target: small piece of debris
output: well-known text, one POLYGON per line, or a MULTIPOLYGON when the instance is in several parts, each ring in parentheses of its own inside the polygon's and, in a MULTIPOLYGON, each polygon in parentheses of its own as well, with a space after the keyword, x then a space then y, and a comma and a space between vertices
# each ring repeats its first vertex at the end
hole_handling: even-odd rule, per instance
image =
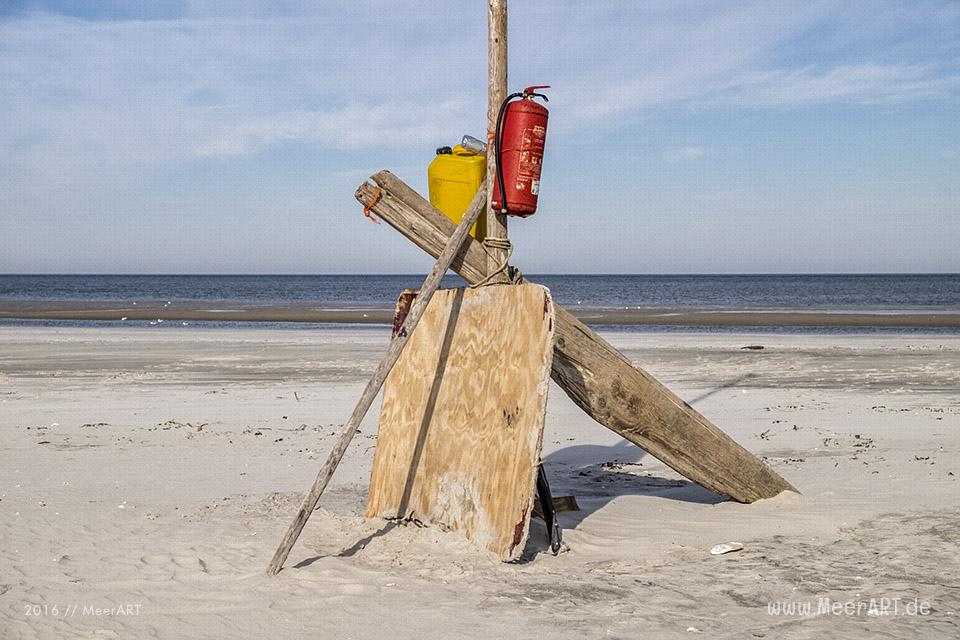
POLYGON ((721 555, 742 550, 744 547, 742 543, 736 542, 729 542, 716 545, 710 551, 710 555, 721 555))
POLYGON ((620 462, 618 459, 613 461, 608 461, 604 462, 600 465, 603 469, 614 470, 621 470, 629 466, 642 466, 642 463, 636 462, 620 462))
POLYGON ((752 350, 754 351, 763 350, 765 347, 761 345, 748 345, 741 347, 741 350, 752 350))

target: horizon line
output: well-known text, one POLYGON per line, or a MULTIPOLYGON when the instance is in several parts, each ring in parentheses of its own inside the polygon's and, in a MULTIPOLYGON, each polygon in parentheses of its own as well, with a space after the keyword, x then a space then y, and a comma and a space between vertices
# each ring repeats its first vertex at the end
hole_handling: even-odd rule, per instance
MULTIPOLYGON (((0 272, 0 277, 99 277, 103 276, 172 277, 364 277, 400 277, 425 275, 420 272, 345 273, 341 272, 320 273, 310 272, 244 273, 240 272, 228 273, 212 273, 198 272, 192 273, 118 272, 0 272)), ((950 271, 884 272, 855 271, 843 272, 838 271, 782 272, 578 272, 544 272, 529 272, 529 276, 594 276, 598 277, 611 276, 735 276, 960 276, 960 272, 950 271)), ((444 275, 460 276, 455 273, 449 272, 444 275)))

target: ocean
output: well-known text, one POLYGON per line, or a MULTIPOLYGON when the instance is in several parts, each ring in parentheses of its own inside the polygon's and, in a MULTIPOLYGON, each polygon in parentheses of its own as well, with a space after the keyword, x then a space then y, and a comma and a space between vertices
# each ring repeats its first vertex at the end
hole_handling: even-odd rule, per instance
MULTIPOLYGON (((960 314, 960 274, 806 275, 586 275, 528 274, 527 279, 549 286, 556 301, 573 310, 615 311, 692 309, 731 312, 754 311, 841 314, 960 314)), ((187 304, 194 308, 291 306, 330 311, 392 310, 398 291, 417 287, 423 282, 423 274, 400 275, 0 275, 0 303, 16 309, 16 303, 48 303, 187 304)), ((444 286, 452 287, 464 285, 458 276, 446 276, 444 286)))

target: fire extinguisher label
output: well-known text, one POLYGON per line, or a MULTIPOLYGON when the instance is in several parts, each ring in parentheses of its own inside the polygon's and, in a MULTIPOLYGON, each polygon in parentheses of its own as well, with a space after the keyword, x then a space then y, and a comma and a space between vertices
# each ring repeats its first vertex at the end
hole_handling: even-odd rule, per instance
POLYGON ((538 195, 539 191, 539 187, 540 181, 538 180, 531 180, 531 182, 530 191, 532 195, 538 195))
POLYGON ((518 179, 539 179, 545 139, 545 128, 540 125, 522 130, 520 149, 518 161, 518 179))

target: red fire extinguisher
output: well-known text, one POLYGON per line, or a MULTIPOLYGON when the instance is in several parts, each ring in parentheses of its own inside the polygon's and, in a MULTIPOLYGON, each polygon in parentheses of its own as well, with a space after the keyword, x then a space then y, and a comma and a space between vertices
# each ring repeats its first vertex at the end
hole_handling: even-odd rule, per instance
POLYGON ((520 217, 527 217, 536 213, 548 116, 548 110, 532 99, 537 97, 549 100, 546 96, 535 91, 550 86, 533 86, 525 88, 522 93, 513 93, 506 98, 499 111, 494 139, 497 165, 497 177, 492 200, 493 207, 503 214, 520 217))

